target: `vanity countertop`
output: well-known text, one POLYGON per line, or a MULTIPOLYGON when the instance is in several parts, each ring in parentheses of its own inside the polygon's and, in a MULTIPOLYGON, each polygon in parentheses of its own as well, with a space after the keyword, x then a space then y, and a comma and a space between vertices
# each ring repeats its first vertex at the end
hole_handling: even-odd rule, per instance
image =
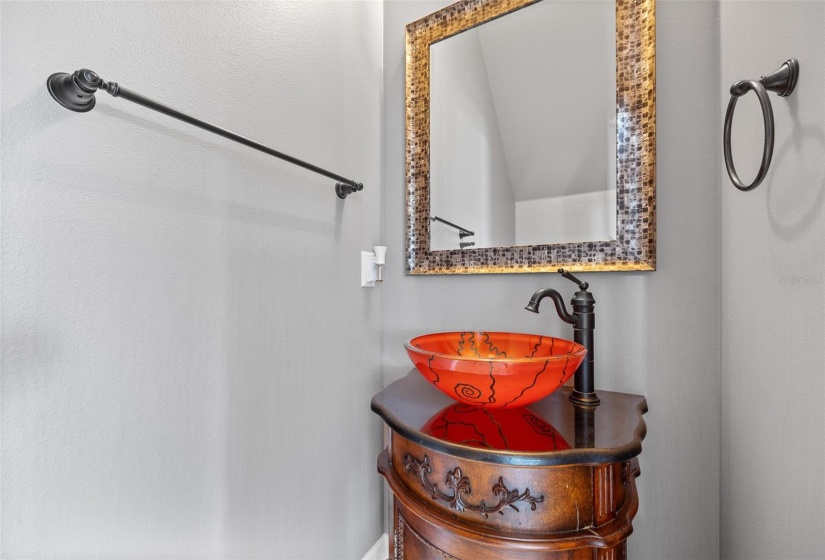
POLYGON ((371 407, 393 431, 415 443, 427 448, 465 459, 516 466, 551 466, 613 463, 626 461, 640 455, 647 428, 642 416, 648 410, 644 396, 597 390, 601 403, 598 407, 582 407, 573 405, 568 399, 572 387, 563 387, 547 397, 524 408, 485 410, 459 404, 438 391, 414 369, 373 397, 371 407))

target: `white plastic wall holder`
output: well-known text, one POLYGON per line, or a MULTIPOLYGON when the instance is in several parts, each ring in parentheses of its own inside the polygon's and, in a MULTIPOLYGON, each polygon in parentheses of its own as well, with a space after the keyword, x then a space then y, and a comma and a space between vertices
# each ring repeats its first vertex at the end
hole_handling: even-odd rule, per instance
POLYGON ((374 263, 375 268, 374 272, 375 276, 375 283, 383 283, 383 270, 385 263, 385 258, 387 247, 385 246, 374 246, 374 252, 375 256, 374 263))
POLYGON ((383 246, 374 246, 374 252, 361 251, 361 287, 375 287, 376 283, 383 283, 383 267, 385 263, 385 256, 387 247, 383 246))
POLYGON ((375 287, 375 267, 374 263, 375 259, 375 254, 371 252, 361 251, 361 288, 371 287, 375 287))

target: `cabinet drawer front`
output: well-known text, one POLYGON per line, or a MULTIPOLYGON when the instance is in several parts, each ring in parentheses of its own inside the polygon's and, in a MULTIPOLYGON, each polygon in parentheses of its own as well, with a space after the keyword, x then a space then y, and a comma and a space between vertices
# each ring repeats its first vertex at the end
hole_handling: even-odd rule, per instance
POLYGON ((544 534, 580 530, 594 525, 593 492, 593 468, 589 466, 561 467, 524 467, 485 463, 457 458, 424 448, 400 436, 393 434, 391 462, 394 474, 412 494, 451 518, 491 529, 544 534))

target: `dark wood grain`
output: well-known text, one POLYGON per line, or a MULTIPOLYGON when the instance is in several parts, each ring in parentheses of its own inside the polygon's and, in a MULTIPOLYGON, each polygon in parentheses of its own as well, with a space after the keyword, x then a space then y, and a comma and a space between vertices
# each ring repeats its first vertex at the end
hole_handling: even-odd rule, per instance
POLYGON ((392 431, 422 445, 459 457, 487 462, 526 466, 556 466, 568 464, 604 464, 625 461, 640 454, 647 428, 642 415, 648 411, 647 402, 643 396, 598 390, 601 404, 594 408, 574 406, 568 398, 572 388, 563 387, 547 397, 525 408, 553 428, 568 442, 572 444, 570 449, 547 452, 509 452, 462 445, 436 438, 422 432, 421 428, 435 415, 455 403, 430 384, 415 369, 373 397, 371 407, 382 418, 392 431))
POLYGON ((575 444, 572 450, 521 454, 503 450, 482 449, 438 440, 420 432, 420 427, 444 405, 437 397, 440 393, 419 383, 415 371, 373 398, 373 407, 389 425, 388 446, 379 457, 378 470, 386 479, 393 494, 393 530, 389 554, 393 560, 449 559, 470 560, 626 560, 626 544, 639 503, 635 481, 639 474, 638 459, 645 430, 642 414, 647 410, 644 397, 600 391, 602 406, 584 411, 568 402, 566 391, 534 404, 529 409, 575 444))

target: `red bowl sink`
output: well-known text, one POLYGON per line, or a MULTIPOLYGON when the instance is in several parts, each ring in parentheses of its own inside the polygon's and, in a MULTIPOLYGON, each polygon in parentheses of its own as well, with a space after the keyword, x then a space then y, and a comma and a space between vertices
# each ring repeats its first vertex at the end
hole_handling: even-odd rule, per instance
POLYGON ((432 384, 446 395, 462 403, 483 408, 515 408, 525 406, 547 396, 566 382, 574 373, 585 356, 586 350, 582 345, 568 340, 532 334, 465 331, 429 334, 413 338, 405 344, 407 352, 419 372, 432 384))

